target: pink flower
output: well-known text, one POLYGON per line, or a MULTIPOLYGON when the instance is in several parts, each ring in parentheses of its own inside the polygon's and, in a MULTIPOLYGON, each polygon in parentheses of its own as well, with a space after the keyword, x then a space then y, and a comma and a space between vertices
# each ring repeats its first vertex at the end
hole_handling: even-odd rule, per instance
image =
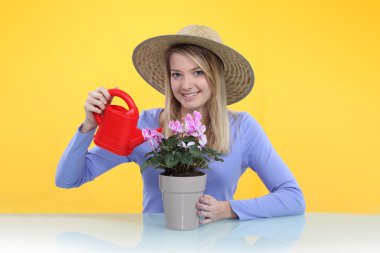
POLYGON ((178 120, 176 121, 172 121, 174 120, 170 121, 168 126, 175 134, 178 133, 182 133, 183 131, 182 125, 181 124, 178 120))
POLYGON ((153 149, 155 149, 159 147, 159 145, 162 141, 163 136, 158 132, 149 128, 146 128, 142 130, 142 134, 144 138, 144 140, 148 142, 153 149))
POLYGON ((206 129, 205 125, 201 125, 201 127, 197 129, 197 131, 191 134, 191 135, 195 137, 199 137, 205 133, 206 129))
POLYGON ((204 147, 207 143, 207 139, 206 135, 202 134, 203 135, 199 136, 198 141, 199 139, 199 145, 200 143, 201 147, 204 147))
MULTIPOLYGON (((181 124, 178 120, 175 121, 173 120, 169 122, 168 128, 172 130, 175 134, 180 133, 184 133, 184 136, 192 136, 197 138, 199 143, 198 148, 201 149, 207 144, 207 138, 205 134, 206 130, 206 126, 201 123, 202 115, 198 112, 194 110, 193 115, 187 114, 185 118, 185 124, 181 124)), ((148 142, 153 149, 159 149, 163 136, 158 132, 149 128, 142 129, 142 134, 146 142, 148 142)), ((177 145, 186 149, 195 144, 194 142, 185 143, 182 141, 177 145)))
POLYGON ((194 120, 200 122, 202 118, 202 116, 198 111, 194 111, 193 114, 193 116, 194 120))
POLYGON ((201 122, 202 116, 199 112, 195 111, 193 113, 193 117, 191 114, 187 114, 187 115, 185 118, 185 127, 184 127, 187 134, 188 135, 197 136, 200 135, 196 133, 199 133, 201 130, 202 126, 203 126, 201 122))

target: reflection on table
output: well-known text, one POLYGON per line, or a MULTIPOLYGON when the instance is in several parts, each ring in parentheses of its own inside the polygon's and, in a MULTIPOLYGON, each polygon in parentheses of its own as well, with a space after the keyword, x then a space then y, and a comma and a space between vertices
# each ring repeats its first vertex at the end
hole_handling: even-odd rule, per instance
POLYGON ((380 231, 380 215, 354 215, 309 213, 305 215, 262 219, 248 221, 224 220, 205 225, 201 225, 198 229, 186 231, 176 231, 165 228, 164 214, 110 214, 96 215, 92 214, 70 215, 0 215, 0 252, 112 252, 240 252, 335 252, 343 250, 347 252, 377 252, 380 247, 379 239, 380 231))

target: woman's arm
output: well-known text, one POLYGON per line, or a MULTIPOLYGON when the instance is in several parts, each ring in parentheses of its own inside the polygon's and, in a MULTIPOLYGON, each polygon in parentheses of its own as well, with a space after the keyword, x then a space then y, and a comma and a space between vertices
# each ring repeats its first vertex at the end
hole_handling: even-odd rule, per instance
POLYGON ((104 173, 119 164, 132 161, 131 156, 119 156, 97 146, 89 150, 88 149, 93 139, 95 128, 85 133, 81 132, 82 124, 77 130, 74 136, 65 150, 58 164, 55 179, 55 183, 57 187, 68 188, 78 187, 104 173))
POLYGON ((248 113, 244 113, 243 116, 241 139, 242 143, 244 162, 247 166, 254 170, 263 182, 270 193, 262 197, 243 200, 229 200, 232 209, 241 220, 268 217, 294 215, 305 213, 305 201, 301 190, 294 177, 287 166, 282 160, 271 144, 267 136, 259 124, 248 113))

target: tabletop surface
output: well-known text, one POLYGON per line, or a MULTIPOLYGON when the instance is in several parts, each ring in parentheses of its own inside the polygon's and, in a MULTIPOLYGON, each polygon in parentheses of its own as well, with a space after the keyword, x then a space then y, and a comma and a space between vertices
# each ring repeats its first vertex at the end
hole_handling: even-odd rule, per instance
POLYGON ((200 226, 197 230, 177 231, 167 229, 165 225, 165 218, 163 214, 20 214, 0 214, 0 252, 58 252, 62 253, 69 252, 105 252, 109 253, 120 252, 245 252, 380 252, 380 215, 360 215, 317 213, 308 213, 304 215, 261 219, 248 221, 230 220, 223 220, 200 226))

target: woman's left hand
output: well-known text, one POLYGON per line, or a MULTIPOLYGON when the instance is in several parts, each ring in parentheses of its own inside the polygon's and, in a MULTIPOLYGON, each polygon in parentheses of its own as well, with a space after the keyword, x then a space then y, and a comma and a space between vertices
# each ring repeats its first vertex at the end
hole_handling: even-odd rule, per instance
POLYGON ((210 195, 202 195, 199 200, 199 201, 196 206, 198 210, 198 216, 203 217, 206 219, 200 221, 200 224, 207 224, 218 220, 230 218, 237 218, 236 214, 235 214, 231 208, 229 201, 219 201, 210 195))

